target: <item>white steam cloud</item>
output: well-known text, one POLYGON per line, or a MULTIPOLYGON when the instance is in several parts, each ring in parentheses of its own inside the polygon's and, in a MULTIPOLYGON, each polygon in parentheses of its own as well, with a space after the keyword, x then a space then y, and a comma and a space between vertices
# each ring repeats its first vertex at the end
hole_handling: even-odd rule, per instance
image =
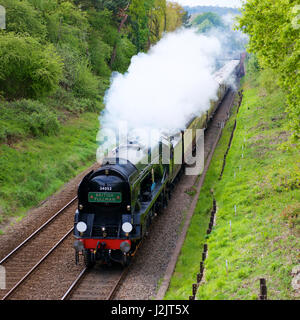
POLYGON ((128 71, 124 74, 116 73, 112 76, 111 85, 105 96, 105 101, 106 108, 104 114, 100 119, 102 127, 118 127, 118 121, 125 121, 129 129, 143 128, 160 129, 172 131, 176 129, 184 129, 187 121, 194 115, 198 115, 208 109, 210 105, 210 100, 216 98, 218 84, 213 77, 215 69, 215 58, 221 54, 221 43, 216 37, 197 34, 193 29, 183 29, 166 35, 146 53, 140 53, 132 58, 128 71))

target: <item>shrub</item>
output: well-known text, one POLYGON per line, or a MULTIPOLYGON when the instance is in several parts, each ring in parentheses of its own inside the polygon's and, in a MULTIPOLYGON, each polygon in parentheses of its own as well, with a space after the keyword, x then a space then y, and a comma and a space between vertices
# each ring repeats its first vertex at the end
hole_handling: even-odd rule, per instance
POLYGON ((0 110, 1 123, 0 137, 0 141, 6 141, 10 139, 18 138, 21 136, 27 135, 38 136, 55 134, 59 129, 60 126, 56 114, 39 101, 27 100, 20 100, 8 103, 8 102, 3 104, 0 110))
POLYGON ((116 58, 112 66, 112 69, 122 73, 126 72, 129 65, 132 57, 135 53, 136 49, 135 47, 129 39, 125 37, 124 37, 119 40, 119 41, 117 45, 117 51, 116 58))
POLYGON ((2 91, 3 96, 11 100, 19 98, 36 98, 47 95, 52 92, 57 88, 60 79, 62 75, 62 63, 60 58, 56 53, 52 45, 42 45, 34 38, 27 36, 23 37, 13 33, 1 34, 0 41, 0 91, 2 91))
POLYGON ((87 61, 83 60, 76 67, 76 71, 74 81, 74 92, 77 97, 85 98, 89 98, 93 99, 98 97, 99 93, 99 81, 97 77, 93 75, 87 61))
POLYGON ((25 1, 11 0, 2 0, 1 3, 6 9, 6 30, 21 34, 25 32, 29 35, 36 38, 45 38, 46 34, 46 29, 45 22, 43 19, 29 2, 25 1))
POLYGON ((246 66, 247 66, 247 73, 250 73, 248 74, 253 75, 257 73, 260 69, 259 63, 256 55, 252 53, 248 59, 246 66))
POLYGON ((48 37, 51 42, 57 44, 68 44, 74 50, 79 53, 84 54, 87 48, 87 44, 86 40, 88 27, 88 21, 86 17, 86 13, 82 11, 77 8, 70 2, 66 1, 67 2, 62 2, 57 6, 56 10, 46 15, 47 27, 48 33, 48 37))
POLYGON ((103 41, 101 36, 99 32, 95 32, 90 36, 89 47, 90 57, 93 68, 94 71, 100 76, 104 76, 109 77, 111 73, 111 71, 109 67, 109 64, 112 52, 112 48, 106 43, 103 41))

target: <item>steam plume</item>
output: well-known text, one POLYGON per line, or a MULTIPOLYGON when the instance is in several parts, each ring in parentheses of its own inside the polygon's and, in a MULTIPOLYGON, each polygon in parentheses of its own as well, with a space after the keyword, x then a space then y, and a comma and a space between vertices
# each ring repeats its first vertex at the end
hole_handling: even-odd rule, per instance
POLYGON ((209 107, 210 100, 215 98, 218 86, 213 77, 215 65, 215 59, 221 52, 221 43, 216 37, 196 34, 193 29, 183 29, 176 32, 165 35, 156 45, 151 48, 147 54, 140 53, 132 58, 128 71, 124 74, 117 73, 113 74, 110 87, 105 96, 106 110, 100 120, 102 126, 117 127, 119 120, 126 121, 129 129, 142 128, 152 128, 168 130, 183 129, 191 116, 206 111, 209 107))

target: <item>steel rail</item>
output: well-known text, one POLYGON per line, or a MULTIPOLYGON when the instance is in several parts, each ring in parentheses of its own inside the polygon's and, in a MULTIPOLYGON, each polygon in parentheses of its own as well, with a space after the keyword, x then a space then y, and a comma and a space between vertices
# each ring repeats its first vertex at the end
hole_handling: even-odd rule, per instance
POLYGON ((6 300, 10 295, 14 293, 17 288, 26 280, 41 263, 59 246, 72 232, 73 232, 74 228, 73 226, 47 253, 26 273, 27 274, 23 276, 9 291, 2 299, 2 300, 6 300))
MULTIPOLYGON (((144 240, 142 240, 137 247, 133 254, 132 259, 129 266, 125 267, 127 268, 123 270, 120 276, 111 290, 109 294, 105 300, 112 300, 114 297, 116 292, 119 287, 121 282, 126 276, 134 260, 135 256, 135 254, 140 246, 141 246, 144 240)), ((89 269, 85 267, 74 281, 66 292, 61 299, 61 300, 65 300, 71 295, 73 291, 79 283, 83 279, 86 274, 86 273, 88 270, 89 269)))
POLYGON ((82 280, 88 269, 85 267, 80 273, 78 276, 74 281, 66 292, 62 297, 61 300, 65 300, 70 296, 74 289, 81 280, 82 280))
POLYGON ((121 283, 121 282, 126 276, 128 272, 129 268, 129 266, 124 270, 123 270, 120 276, 116 282, 114 286, 107 297, 106 300, 113 300, 114 297, 121 283))
POLYGON ((4 262, 18 250, 22 247, 30 240, 35 236, 43 229, 53 220, 63 211, 73 203, 77 200, 77 196, 76 196, 62 208, 57 212, 40 227, 33 233, 20 244, 7 255, 0 261, 0 265, 4 262))

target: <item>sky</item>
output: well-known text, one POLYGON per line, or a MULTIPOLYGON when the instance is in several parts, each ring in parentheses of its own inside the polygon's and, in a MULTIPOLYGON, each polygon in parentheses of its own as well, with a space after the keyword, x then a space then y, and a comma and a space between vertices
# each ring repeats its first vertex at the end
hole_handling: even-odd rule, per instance
POLYGON ((172 2, 176 2, 184 6, 212 6, 231 7, 241 7, 241 0, 175 0, 172 2))

